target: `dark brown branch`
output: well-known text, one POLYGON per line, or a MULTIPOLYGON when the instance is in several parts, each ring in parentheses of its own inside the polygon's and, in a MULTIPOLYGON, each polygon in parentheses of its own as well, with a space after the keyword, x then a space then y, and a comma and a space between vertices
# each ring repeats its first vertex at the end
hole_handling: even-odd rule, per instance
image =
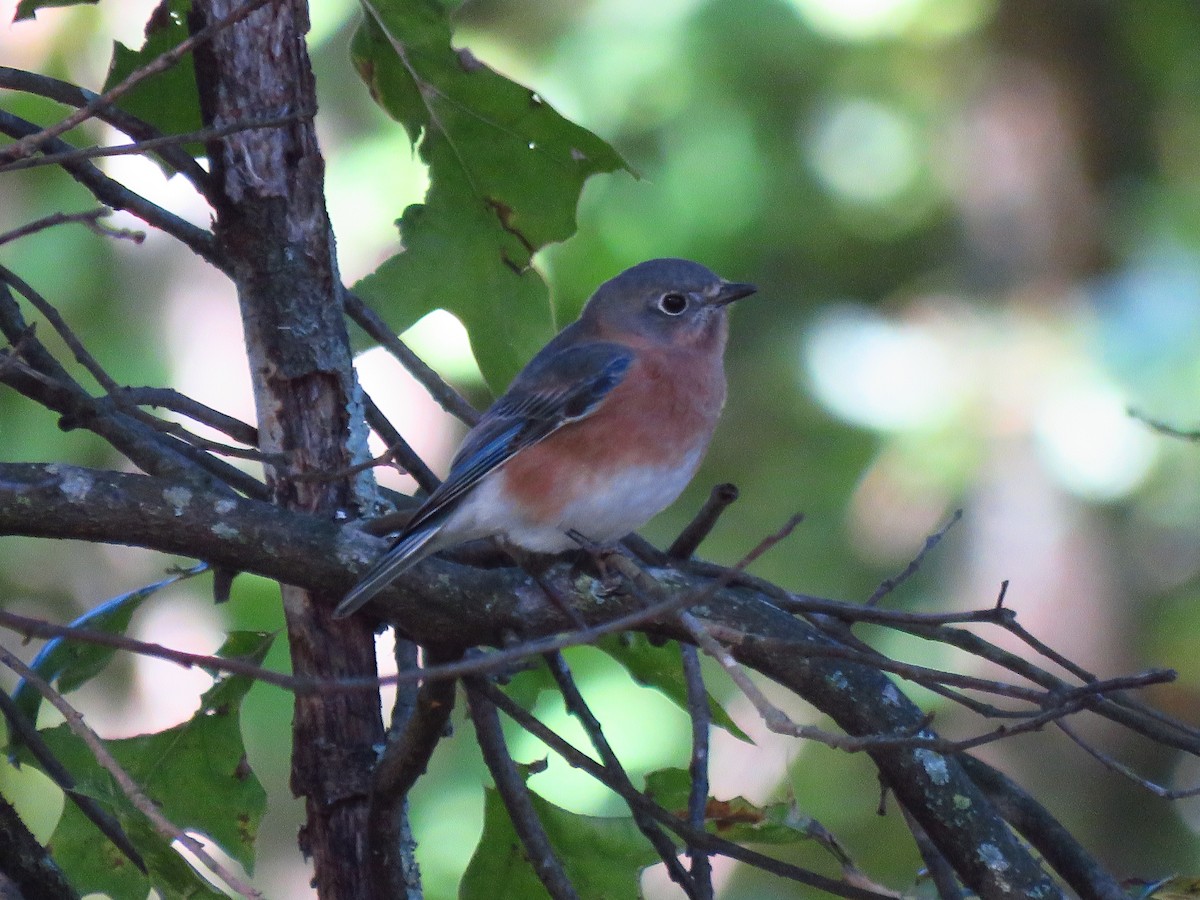
POLYGON ((985 791, 1005 818, 1046 860, 1080 896, 1093 900, 1128 900, 1128 896, 1115 879, 1087 854, 1070 833, 1035 799, 1000 772, 968 754, 963 754, 961 762, 974 781, 985 791))
POLYGON ((79 895, 47 852, 39 843, 6 799, 0 794, 0 897, 9 897, 5 890, 12 890, 15 900, 79 900, 79 895))
MULTIPOLYGON (((703 830, 706 817, 709 788, 708 770, 711 717, 708 695, 704 682, 697 650, 692 645, 680 644, 682 666, 687 690, 687 703, 692 735, 692 746, 689 764, 690 787, 688 801, 688 822, 693 829, 703 830)), ((691 873, 696 885, 698 898, 709 900, 713 897, 713 887, 709 859, 704 850, 689 845, 688 851, 691 862, 691 873)))
MULTIPOLYGON (((325 204, 324 163, 311 120, 275 128, 240 131, 206 143, 214 190, 215 238, 237 292, 256 407, 259 451, 288 459, 287 466, 267 466, 272 502, 283 510, 327 520, 356 515, 368 504, 369 476, 328 480, 298 480, 295 475, 344 471, 356 463, 355 386, 332 229, 325 204)), ((313 861, 315 887, 322 900, 359 900, 372 890, 365 842, 374 751, 385 739, 378 695, 361 692, 295 696, 292 730, 291 790, 304 798, 306 815, 299 846, 313 861)), ((220 129, 256 117, 316 108, 316 86, 305 38, 309 16, 303 0, 281 0, 256 6, 234 0, 193 0, 188 17, 203 124, 220 129)), ((376 677, 374 626, 366 616, 334 621, 331 614, 343 591, 323 590, 285 574, 279 578, 292 666, 296 674, 319 679, 376 677)))
POLYGON ((258 446, 258 432, 254 426, 212 408, 171 388, 141 387, 119 387, 115 399, 124 404, 164 408, 183 415, 225 434, 237 441, 248 446, 258 446))
MULTIPOLYGON (((401 733, 388 742, 380 759, 372 771, 367 830, 368 859, 371 870, 373 896, 380 900, 411 897, 415 886, 419 896, 419 883, 413 884, 415 869, 407 863, 403 852, 407 818, 404 814, 408 793, 419 777, 424 774, 433 752, 443 736, 455 703, 456 682, 452 680, 426 680, 417 693, 414 708, 401 733)), ((434 650, 430 659, 447 662, 462 656, 461 652, 444 653, 434 650)))
POLYGON ((578 894, 565 873, 533 806, 525 781, 507 750, 496 707, 485 691, 486 683, 479 677, 464 679, 470 713, 481 751, 499 794, 508 812, 515 831, 524 849, 524 856, 553 900, 577 900, 578 894))

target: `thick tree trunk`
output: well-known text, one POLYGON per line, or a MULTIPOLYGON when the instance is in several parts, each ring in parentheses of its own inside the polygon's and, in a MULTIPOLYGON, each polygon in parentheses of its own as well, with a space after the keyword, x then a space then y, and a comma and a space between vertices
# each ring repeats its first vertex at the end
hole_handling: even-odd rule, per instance
MULTIPOLYGON (((331 516, 354 505, 350 480, 300 481, 293 473, 342 471, 352 463, 348 448, 355 391, 332 234, 324 203, 323 165, 310 119, 286 127, 239 132, 209 146, 212 170, 224 190, 215 227, 221 254, 237 285, 255 392, 261 450, 285 454, 288 464, 269 473, 275 502, 287 509, 331 516)), ((377 694, 349 693, 330 696, 298 696, 295 704, 292 788, 307 801, 307 819, 300 845, 314 859, 316 888, 323 900, 367 897, 364 845, 368 775, 383 734, 377 694)), ((195 58, 205 119, 214 126, 316 108, 314 82, 303 38, 309 24, 303 1, 268 4, 221 34, 195 58)), ((337 598, 284 585, 283 600, 294 672, 321 677, 373 676, 376 670, 373 631, 361 617, 335 623, 329 615, 337 598)), ((226 15, 236 4, 231 0, 195 0, 193 30, 226 15)))

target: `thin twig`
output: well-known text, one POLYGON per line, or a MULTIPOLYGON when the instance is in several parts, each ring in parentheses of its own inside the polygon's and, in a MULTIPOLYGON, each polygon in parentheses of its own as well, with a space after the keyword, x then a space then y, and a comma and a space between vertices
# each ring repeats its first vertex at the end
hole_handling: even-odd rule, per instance
MULTIPOLYGON (((605 767, 612 777, 622 782, 630 790, 636 790, 626 771, 605 737, 600 723, 587 705, 561 653, 545 654, 544 659, 562 694, 567 710, 579 721, 605 767)), ((691 900, 700 900, 705 896, 680 862, 675 844, 661 828, 639 808, 632 806, 630 810, 636 825, 655 849, 671 877, 691 900)))
POLYGON ((314 110, 303 110, 284 114, 206 128, 188 133, 147 138, 125 144, 109 146, 91 146, 45 154, 41 156, 24 158, 0 165, 0 174, 20 170, 87 160, 125 155, 142 155, 168 147, 209 141, 237 133, 254 130, 261 130, 309 120, 314 116, 314 110))
MULTIPOLYGON (((92 102, 97 96, 94 92, 74 84, 37 73, 0 66, 0 87, 45 97, 67 106, 80 107, 92 102)), ((191 182, 212 206, 217 204, 218 193, 208 172, 182 147, 164 146, 156 151, 156 155, 165 163, 191 182)), ((152 139, 163 135, 157 128, 117 107, 110 106, 96 113, 101 120, 136 140, 152 139)))
POLYGON ((919 553, 911 560, 906 568, 899 574, 883 581, 866 601, 865 606, 872 607, 902 584, 918 571, 926 555, 935 548, 950 529, 961 520, 964 511, 957 509, 947 523, 940 529, 928 537, 919 553))
POLYGON ((127 77, 62 120, 35 133, 22 138, 0 152, 0 161, 24 159, 55 138, 93 117, 101 110, 109 106, 143 81, 173 66, 197 46, 226 28, 245 18, 269 0, 250 0, 245 5, 237 8, 228 15, 212 23, 132 72, 127 77))
POLYGON ((675 559, 686 559, 692 556, 706 537, 710 534, 723 512, 738 499, 739 494, 736 486, 730 483, 722 483, 713 487, 708 498, 691 522, 682 530, 667 550, 668 557, 675 559))
POLYGON ((1131 417, 1142 422, 1153 430, 1163 435, 1193 442, 1200 441, 1200 429, 1183 429, 1160 420, 1150 418, 1148 415, 1134 408, 1129 408, 1126 413, 1131 417))
POLYGON ((621 796, 627 804, 639 806, 650 816, 675 833, 688 844, 734 859, 763 870, 852 900, 883 900, 887 895, 834 880, 748 849, 704 831, 692 828, 689 824, 668 812, 638 791, 628 792, 618 779, 612 778, 606 768, 562 738, 493 685, 483 681, 478 690, 521 727, 544 743, 572 766, 581 769, 621 796))
POLYGON ((111 214, 112 210, 106 207, 74 213, 54 213, 0 235, 0 245, 25 237, 62 224, 79 223, 104 236, 130 240, 136 243, 142 243, 146 237, 144 232, 113 228, 102 225, 98 220, 111 214))
POLYGON ((481 415, 471 404, 400 340, 381 317, 353 292, 344 289, 343 301, 346 312, 364 331, 398 360, 445 410, 469 425, 475 425, 481 415))
POLYGON ((481 750, 496 787, 508 811, 512 825, 524 849, 524 855, 552 900, 578 900, 578 894, 568 878, 538 817, 525 782, 507 749, 496 707, 485 692, 485 679, 473 676, 464 680, 470 714, 481 750))
POLYGON ((953 868, 946 860, 924 829, 906 807, 900 804, 900 811, 917 847, 925 866, 926 871, 937 889, 940 900, 961 900, 965 896, 953 868))
POLYGON ((366 419, 369 424, 389 447, 389 451, 426 493, 432 493, 440 483, 439 479, 391 423, 370 396, 363 392, 363 399, 366 419))
MULTIPOLYGON (((68 161, 59 164, 69 175, 82 185, 100 202, 112 208, 126 210, 150 225, 177 239, 199 256, 223 272, 227 272, 228 268, 210 232, 157 205, 101 172, 95 165, 85 161, 74 162, 68 161)), ((38 126, 4 110, 0 110, 0 132, 15 137, 21 137, 39 134, 38 126)), ((76 148, 58 138, 46 142, 46 152, 64 152, 76 148)))
POLYGON ((46 775, 62 790, 64 794, 97 829, 106 837, 144 874, 147 870, 145 863, 116 818, 85 793, 77 790, 75 779, 53 753, 34 724, 29 721, 9 695, 0 689, 0 711, 8 723, 10 744, 9 754, 18 742, 27 747, 46 775))
POLYGON ((1095 747, 1081 736, 1064 721, 1059 721, 1054 724, 1061 730, 1078 746, 1108 769, 1140 786, 1146 790, 1163 799, 1174 800, 1200 795, 1200 786, 1183 789, 1170 789, 1138 774, 1132 769, 1095 747))
POLYGON ((82 715, 35 671, 6 649, 0 645, 0 662, 12 670, 32 686, 63 715, 69 728, 87 747, 98 764, 110 774, 124 795, 162 837, 170 842, 178 842, 187 849, 215 875, 239 895, 254 900, 261 900, 262 894, 229 870, 209 854, 202 843, 168 820, 121 766, 108 750, 103 741, 85 722, 82 715))
POLYGON ((72 352, 75 358, 96 380, 105 391, 111 393, 119 389, 117 384, 85 347, 53 305, 12 270, 0 264, 0 277, 26 298, 51 325, 72 352))
MULTIPOLYGON (((690 785, 688 803, 688 823, 695 830, 704 830, 706 818, 709 789, 708 767, 711 724, 711 713, 707 691, 703 679, 699 657, 695 647, 680 643, 681 660, 687 693, 687 705, 692 733, 692 746, 689 764, 690 785)), ((696 884, 697 896, 705 900, 712 900, 714 893, 709 855, 702 849, 689 844, 688 852, 691 863, 691 874, 696 884)))

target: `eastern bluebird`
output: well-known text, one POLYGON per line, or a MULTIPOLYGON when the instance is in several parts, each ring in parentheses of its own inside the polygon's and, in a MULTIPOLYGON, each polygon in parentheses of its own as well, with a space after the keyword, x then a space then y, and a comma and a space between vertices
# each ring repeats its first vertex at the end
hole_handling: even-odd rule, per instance
POLYGON ((727 396, 723 359, 728 330, 727 304, 756 292, 754 285, 724 281, 702 265, 682 259, 659 259, 638 264, 598 287, 575 323, 565 328, 536 355, 470 431, 453 460, 447 479, 428 497, 383 556, 341 602, 334 616, 349 616, 411 566, 440 550, 473 540, 495 536, 510 545, 539 553, 555 553, 577 546, 569 531, 600 545, 614 542, 642 525, 676 499, 698 469, 727 396))

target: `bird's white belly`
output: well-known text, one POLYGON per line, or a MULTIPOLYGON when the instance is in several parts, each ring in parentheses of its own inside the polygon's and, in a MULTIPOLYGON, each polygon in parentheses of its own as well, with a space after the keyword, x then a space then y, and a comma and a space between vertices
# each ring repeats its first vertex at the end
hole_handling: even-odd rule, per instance
POLYGON ((617 476, 593 474, 585 490, 567 503, 553 521, 536 521, 509 502, 504 495, 502 470, 489 475, 462 502, 446 523, 447 531, 464 535, 464 539, 500 536, 513 544, 533 552, 547 553, 560 552, 578 546, 566 533, 573 530, 598 544, 610 543, 639 528, 678 498, 695 473, 702 456, 702 449, 686 455, 681 465, 673 467, 644 466, 625 469, 617 476))

